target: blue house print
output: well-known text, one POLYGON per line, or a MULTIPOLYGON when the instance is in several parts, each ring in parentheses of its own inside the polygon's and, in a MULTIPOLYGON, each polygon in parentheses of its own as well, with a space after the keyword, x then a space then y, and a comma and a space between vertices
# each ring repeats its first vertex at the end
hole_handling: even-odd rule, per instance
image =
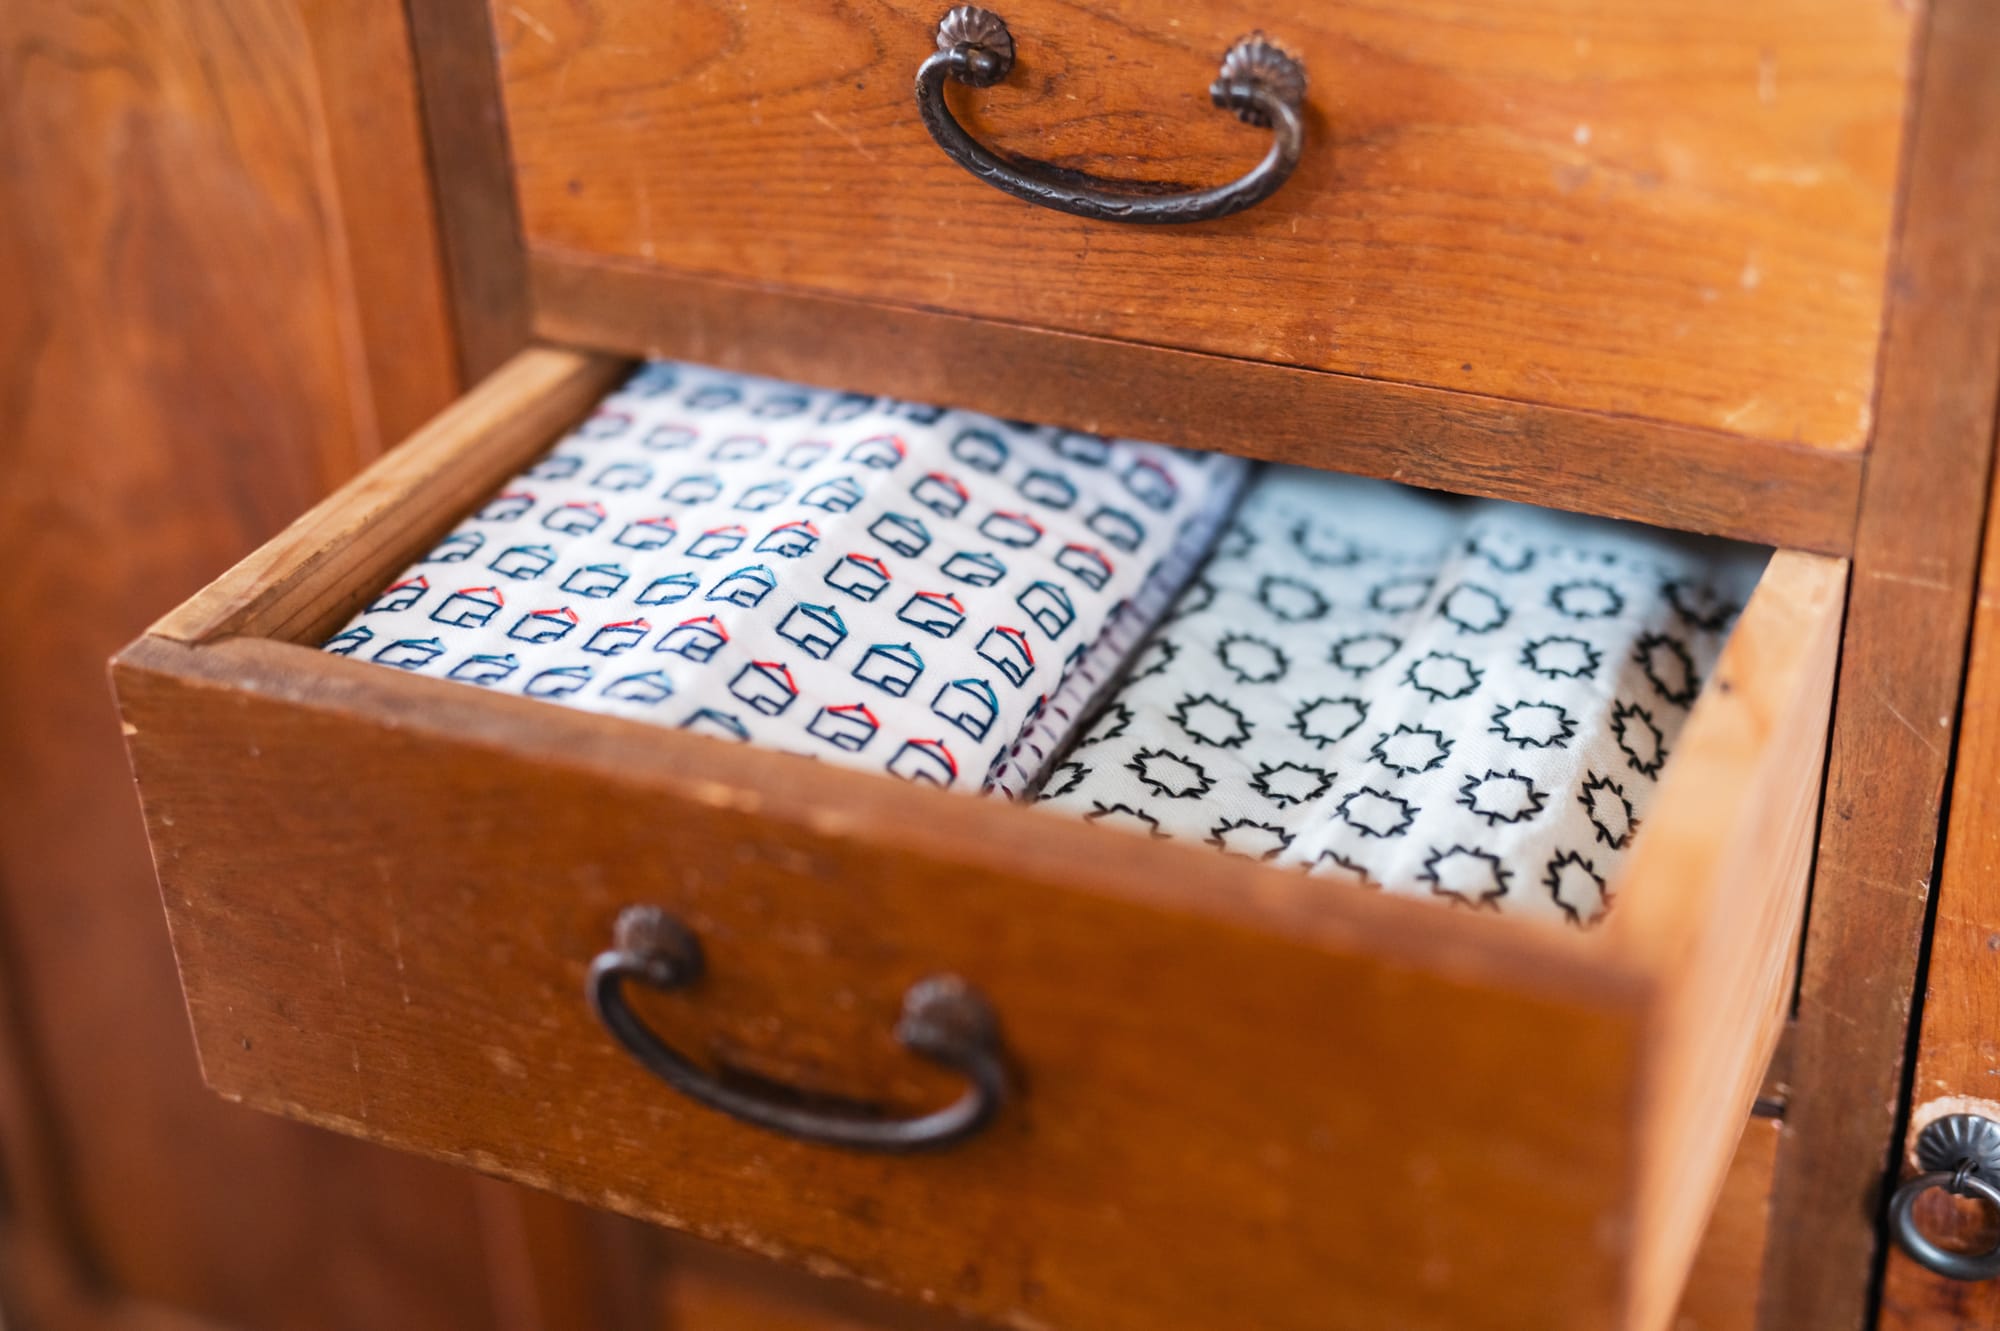
POLYGON ((690 545, 686 553, 693 558, 712 560, 718 559, 739 549, 747 538, 747 532, 744 527, 732 524, 709 529, 701 533, 690 545))
POLYGON ((821 424, 838 424, 857 418, 871 409, 877 400, 872 396, 847 391, 837 396, 823 411, 819 419, 821 424))
POLYGON ((942 567, 942 573, 954 579, 980 588, 992 586, 1007 575, 1006 566, 996 556, 983 552, 966 551, 953 555, 942 567))
POLYGON ((915 783, 948 787, 954 782, 958 773, 957 763, 942 740, 913 739, 906 742, 887 763, 887 771, 915 783))
POLYGON ((730 574, 715 585, 704 598, 709 601, 719 601, 745 608, 754 608, 775 588, 776 578, 767 565, 756 564, 743 567, 730 574))
POLYGON ((823 579, 827 585, 865 602, 873 602, 889 584, 891 579, 885 564, 878 558, 857 553, 851 553, 835 564, 823 579))
POLYGON ((646 606, 676 603, 694 594, 699 589, 699 579, 695 574, 683 572, 661 576, 650 583, 634 598, 637 604, 646 606))
POLYGON ((704 708, 695 712, 683 723, 682 728, 689 731, 738 742, 748 742, 751 736, 748 729, 736 716, 711 708, 704 708))
POLYGON ((995 510, 982 521, 979 528, 981 534, 999 544, 1015 548, 1024 548, 1034 545, 1044 533, 1041 525, 1023 514, 995 510))
POLYGON ((1178 486, 1170 472, 1160 463, 1150 458, 1142 457, 1133 461, 1122 477, 1127 491, 1142 504, 1156 512, 1165 513, 1172 508, 1178 497, 1178 486))
POLYGON ((1023 686, 1031 675, 1034 668, 1033 653, 1026 634, 1021 629, 1005 626, 997 626, 988 630, 976 647, 976 654, 993 666, 1016 688, 1023 686))
POLYGON ((606 466, 590 482, 597 488, 615 492, 623 492, 643 488, 651 484, 655 474, 652 467, 636 461, 619 461, 606 466))
POLYGON ((555 507, 544 517, 542 525, 547 529, 562 534, 578 535, 592 532, 603 523, 607 515, 603 505, 595 501, 571 501, 555 507))
POLYGON ((361 647, 373 640, 375 634, 365 626, 356 625, 327 640, 323 645, 323 649, 332 654, 351 656, 361 647))
POLYGON ((906 448, 901 440, 891 435, 880 435, 861 440, 852 446, 843 459, 874 470, 891 470, 906 457, 906 448))
POLYGON ((777 461, 779 466, 794 472, 808 470, 829 454, 832 445, 823 441, 800 441, 789 446, 777 461))
POLYGON ((811 396, 807 391, 777 390, 758 402, 751 413, 759 419, 772 420, 788 419, 804 414, 811 406, 811 396))
POLYGON ((546 669, 531 677, 521 690, 526 696, 545 699, 556 699, 569 696, 579 690, 590 680, 592 673, 588 667, 579 665, 546 669))
POLYGON ((1076 488, 1066 477, 1057 472, 1045 470, 1031 470, 1021 480, 1018 487, 1020 493, 1032 502, 1058 510, 1068 509, 1075 503, 1077 496, 1076 488))
POLYGON ((537 501, 535 495, 526 491, 509 491, 495 497, 479 510, 475 516, 477 520, 491 522, 505 522, 517 520, 529 512, 537 501))
POLYGON ((561 584, 562 590, 593 599, 603 599, 611 596, 621 589, 629 577, 628 571, 618 564, 596 564, 582 567, 572 572, 561 584))
POLYGON ((618 655, 637 645, 652 629, 651 624, 643 618, 633 620, 608 623, 597 629, 583 647, 584 651, 606 656, 618 655))
POLYGON ((910 494, 917 503, 943 517, 955 517, 965 508, 970 495, 962 483, 942 472, 930 472, 910 486, 910 494))
POLYGON ((1059 638, 1075 620, 1075 611, 1069 596, 1058 586, 1045 580, 1033 583, 1017 597, 1017 603, 1050 639, 1059 638))
POLYGON ((575 454, 549 454, 524 473, 526 477, 538 480, 567 480, 580 472, 585 459, 575 454))
POLYGON ((691 447, 699 439, 699 433, 694 428, 680 424, 662 424, 652 428, 641 440, 641 447, 651 451, 664 452, 682 451, 691 447))
POLYGON ((847 629, 841 616, 830 606, 799 603, 787 614, 776 629, 778 636, 797 645, 814 659, 824 660, 845 640, 847 629))
POLYGON ((662 636, 653 651, 672 653, 699 664, 708 662, 728 641, 728 633, 714 616, 703 616, 684 621, 662 636))
POLYGON ((432 621, 449 626, 467 628, 481 627, 493 619, 504 604, 504 599, 497 588, 489 586, 460 589, 444 600, 429 616, 432 621))
POLYGON ((533 611, 523 616, 507 633, 510 638, 533 644, 543 644, 558 641, 569 634, 577 626, 578 617, 574 611, 564 606, 533 611))
POLYGON ((756 552, 773 554, 787 558, 797 558, 813 550, 821 539, 818 529, 809 521, 795 520, 775 527, 761 539, 754 548, 756 552))
POLYGON ((776 716, 788 709, 797 696, 798 689, 788 669, 779 662, 757 661, 744 666, 732 679, 728 687, 731 694, 764 716, 776 716))
POLYGON ((649 362, 644 364, 629 377, 619 392, 649 398, 657 398, 673 391, 678 387, 680 379, 680 368, 667 362, 649 362))
POLYGON ((601 696, 616 701, 647 705, 655 705, 673 695, 674 687, 671 677, 664 671, 652 670, 624 676, 607 683, 600 692, 601 696))
POLYGON ((885 513, 869 526, 869 534, 897 554, 907 557, 919 556, 931 544, 931 537, 925 525, 914 517, 892 513, 885 513))
POLYGON ((799 502, 804 506, 838 514, 849 512, 859 503, 863 496, 863 490, 857 481, 847 477, 838 477, 815 486, 804 495, 799 502))
POLYGON ((752 486, 745 490, 734 506, 737 511, 750 512, 763 512, 783 502, 791 493, 791 483, 782 479, 773 479, 752 486))
POLYGON ((672 517, 663 515, 632 520, 614 538, 614 543, 622 547, 643 551, 659 549, 668 546, 678 533, 678 525, 672 517))
POLYGON ((894 697, 905 697, 925 668, 922 658, 910 644, 877 644, 872 646, 852 672, 853 677, 871 685, 894 697))
POLYGON ((443 642, 435 637, 416 639, 402 639, 389 643, 377 651, 372 658, 375 662, 408 670, 416 670, 428 664, 444 651, 443 642))
POLYGON ((631 428, 633 419, 629 413, 605 407, 600 407, 574 431, 577 438, 592 440, 616 437, 631 428))
POLYGON ((536 578, 547 572, 557 556, 553 547, 541 544, 516 545, 500 552, 488 565, 489 569, 501 575, 520 580, 536 578))
POLYGON ((705 503, 714 500, 722 491, 723 483, 720 477, 708 472, 681 477, 671 484, 664 493, 663 497, 674 502, 693 504, 705 503))
POLYGON ((1125 512, 1107 506, 1098 508, 1086 522, 1088 529, 1115 548, 1127 553, 1135 552, 1144 539, 1145 529, 1139 521, 1125 512))
POLYGON ((469 656, 452 668, 448 675, 450 679, 474 683, 483 686, 491 686, 505 680, 519 668, 519 661, 512 653, 502 654, 481 654, 469 656))
POLYGON ((967 466, 986 474, 997 473, 1006 462, 1009 454, 1006 444, 993 432, 976 429, 967 429, 959 434, 949 447, 952 457, 967 466))
POLYGON ((403 580, 391 585, 370 605, 368 613, 397 612, 411 608, 428 592, 430 585, 426 577, 418 576, 403 580))
POLYGON ((845 752, 858 752, 879 732, 879 722, 870 709, 860 702, 846 705, 822 707, 807 727, 808 733, 845 752))
POLYGON ((710 459, 720 461, 735 461, 752 459, 761 455, 768 447, 768 441, 759 435, 731 435, 720 440, 710 452, 710 459))
POLYGON ((454 563, 464 561, 481 549, 484 543, 484 534, 474 531, 455 532, 434 547, 424 562, 433 563, 454 563))
POLYGON ((983 741, 997 718, 999 707, 998 699, 991 685, 978 678, 965 678, 946 684, 934 699, 932 705, 933 712, 977 741, 983 741))
POLYGON ((721 410, 738 404, 742 398, 742 392, 738 387, 728 384, 707 384, 699 387, 690 392, 685 401, 685 405, 692 410, 706 413, 721 410))
POLYGON ((1112 576, 1113 567, 1107 556, 1093 547, 1073 543, 1062 547, 1055 560, 1058 567, 1074 576, 1085 586, 1093 591, 1102 590, 1112 576))
POLYGON ((898 610, 898 619, 939 638, 949 638, 955 634, 966 618, 964 608, 954 595, 941 592, 917 592, 898 610))
POLYGON ((1091 467, 1101 467, 1108 462, 1111 452, 1110 441, 1104 436, 1064 430, 1058 433, 1051 446, 1058 456, 1072 462, 1091 467))

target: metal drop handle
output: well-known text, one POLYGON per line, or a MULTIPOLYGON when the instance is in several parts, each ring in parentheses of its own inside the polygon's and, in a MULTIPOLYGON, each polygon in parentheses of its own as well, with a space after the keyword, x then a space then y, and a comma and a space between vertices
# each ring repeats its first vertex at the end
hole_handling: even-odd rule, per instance
POLYGON ((691 986, 706 970, 699 938, 677 918, 656 907, 636 904, 622 911, 615 925, 614 946, 592 960, 586 994, 600 1022, 639 1063, 686 1097, 751 1124, 805 1141, 863 1151, 904 1152, 945 1147, 973 1136, 991 1121, 1006 1098, 1007 1080, 995 1014, 980 993, 959 977, 942 975, 920 980, 906 992, 895 1037, 915 1054, 962 1074, 970 1084, 956 1101, 940 1109, 903 1119, 808 1105, 806 1096, 760 1094, 720 1081, 661 1040, 626 1001, 623 986, 629 979, 664 992, 691 986))
POLYGON ((1918 1198, 1933 1188, 1941 1188, 1958 1196, 1978 1199, 2000 1213, 2000 1124, 1976 1114, 1961 1113, 1944 1116, 1927 1125, 1918 1136, 1916 1153, 1922 1172, 1904 1181, 1892 1197, 1889 1210, 1890 1229, 1896 1240, 1914 1260, 1939 1275, 1962 1281, 1984 1281, 2000 1275, 2000 1241, 1984 1252, 1962 1253, 1941 1247, 1924 1234, 1916 1222, 1914 1210, 1918 1198))
POLYGON ((1223 186, 1168 194, 1150 183, 1110 180, 1046 164, 1005 158, 982 145, 961 126, 947 107, 943 88, 948 79, 975 87, 988 87, 1006 78, 1014 64, 1014 40, 998 14, 966 4, 947 11, 936 30, 937 51, 919 67, 915 86, 919 112, 932 137, 952 160, 991 185, 1030 203, 1087 218, 1147 224, 1175 224, 1211 220, 1242 211, 1270 197, 1290 176, 1299 162, 1305 137, 1301 112, 1307 78, 1300 63, 1259 32, 1241 40, 1228 51, 1210 91, 1212 102, 1250 124, 1273 129, 1273 143, 1262 161, 1245 175, 1223 186))

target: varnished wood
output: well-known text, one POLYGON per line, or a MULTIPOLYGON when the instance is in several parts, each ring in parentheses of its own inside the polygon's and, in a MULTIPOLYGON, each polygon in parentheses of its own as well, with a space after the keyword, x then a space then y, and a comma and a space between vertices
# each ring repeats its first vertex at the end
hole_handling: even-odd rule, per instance
POLYGON ((529 335, 526 274, 487 0, 404 0, 416 45, 422 104, 441 224, 441 239, 455 319, 459 369, 466 384, 476 383, 525 346, 529 335))
POLYGON ((2000 79, 2000 11, 1978 0, 1936 0, 1929 8, 1920 104, 1908 148, 1905 218, 1897 248, 1878 420, 1862 501, 1821 838, 1800 986, 1784 1144, 1780 1155, 1765 1313, 1766 1331, 1847 1331, 1865 1325, 1912 1002, 1964 655, 1994 426, 2000 355, 2000 79))
POLYGON ((1179 229, 1088 223, 1005 197, 948 161, 919 126, 910 86, 942 7, 927 0, 752 7, 617 0, 495 0, 493 7, 525 234, 533 248, 1085 334, 1852 450, 1867 440, 1913 23, 1910 9, 1869 0, 1687 0, 1639 5, 1563 0, 1268 3, 1248 10, 1236 0, 1006 0, 1020 62, 1006 85, 951 93, 961 117, 998 150, 1104 175, 1214 184, 1240 174, 1264 149, 1261 135, 1206 105, 1220 54, 1252 25, 1301 54, 1311 75, 1307 154, 1290 182, 1264 205, 1223 221, 1179 229))
POLYGON ((611 362, 541 351, 520 358, 419 440, 289 530, 126 654, 118 677, 206 1072, 226 1095, 908 1293, 978 1316, 1085 1326, 1320 1325, 1328 1313, 1397 1326, 1657 1326, 1680 1282, 1768 1051, 1804 868, 1788 830, 1814 802, 1843 566, 1805 554, 1777 556, 1695 711, 1620 899, 1632 922, 1586 937, 1306 880, 1183 847, 1135 843, 1107 861, 1099 828, 867 776, 829 786, 813 763, 403 675, 246 632, 311 639, 429 540, 451 507, 514 472, 531 418, 552 435, 611 362), (672 1099, 597 1032, 579 996, 583 968, 627 900, 659 900, 695 920, 715 962, 700 1002, 654 1004, 653 1015, 710 1058, 783 1080, 919 1105, 947 1086, 887 1039, 901 990, 924 969, 958 969, 994 995, 1030 1090, 990 1137, 920 1162, 875 1160, 786 1143, 672 1099), (910 1228, 883 1216, 949 1212, 951 1223, 910 1228), (1335 1038, 1301 1012, 1343 1013, 1335 1038))
POLYGON ((1673 1331, 1755 1331, 1764 1257, 1769 1241, 1770 1197, 1781 1125, 1775 1119, 1752 1118, 1745 1127, 1672 1324, 1673 1331))
POLYGON ((1571 509, 1823 553, 1848 550, 1863 466, 1860 456, 1682 427, 1021 327, 933 312, 902 310, 539 252, 530 256, 536 329, 559 343, 665 355, 801 381, 973 408, 1000 415, 1571 509))
MULTIPOLYGON (((1931 934, 1920 1043, 1912 1085, 1902 1173, 1917 1171, 1912 1155, 1917 1132, 1941 1115, 1967 1111, 2000 1120, 2000 1075, 1996 1075, 1995 1040, 2000 1026, 2000 824, 2000 527, 1989 521, 1973 619, 1973 637, 1956 748, 1948 833, 1931 934)), ((1892 1246, 1888 1256, 1880 1318, 1881 1331, 1950 1331, 2000 1327, 2000 1283, 1959 1283, 1932 1274, 1892 1246)), ((1983 1248, 1994 1240, 1994 1219, 1980 1206, 1933 1195, 1920 1216, 1931 1234, 1945 1242, 1983 1248)))
POLYGON ((436 317, 434 244, 407 79, 407 34, 395 5, 45 0, 0 8, 0 552, 0 609, 10 627, 0 660, 0 1187, 0 1303, 10 1331, 487 1331, 487 1273, 463 1174, 222 1104, 202 1086, 103 663, 109 653, 455 395, 447 327, 436 317))

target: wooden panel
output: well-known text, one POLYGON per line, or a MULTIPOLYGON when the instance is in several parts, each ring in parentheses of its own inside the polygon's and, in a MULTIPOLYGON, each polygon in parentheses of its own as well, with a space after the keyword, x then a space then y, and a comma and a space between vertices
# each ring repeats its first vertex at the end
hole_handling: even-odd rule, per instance
POLYGON ((1009 84, 952 94, 962 116, 999 150, 1103 175, 1210 184, 1240 173, 1264 150, 1263 136, 1206 104, 1220 54, 1254 21, 1301 54, 1312 76, 1306 160, 1274 199, 1235 218, 1183 229, 1088 223, 1004 197, 949 162, 920 128, 910 88, 942 7, 927 0, 766 7, 634 0, 494 0, 524 230, 532 247, 1080 333, 1854 450, 1868 438, 1914 11, 1874 0, 1685 0, 1637 5, 1575 0, 1272 3, 1249 11, 1237 0, 1007 0, 1020 63, 1009 84))
POLYGON ((394 90, 395 54, 408 46, 396 5, 299 8, 286 0, 48 2, 0 8, 0 527, 0 612, 11 627, 0 663, 0 1150, 12 1204, 0 1209, 0 1299, 11 1327, 57 1331, 189 1331, 221 1318, 243 1331, 452 1331, 489 1325, 485 1269, 465 1180, 451 1171, 223 1105, 201 1085, 103 663, 112 650, 382 448, 381 430, 434 411, 455 392, 444 329, 427 311, 421 163, 394 90), (394 364, 363 354, 385 289, 398 287, 394 364), (364 159, 374 172, 364 200, 341 174, 364 159))
MULTIPOLYGON (((2000 1120, 2000 986, 1995 985, 1996 954, 2000 954, 2000 527, 1989 520, 1973 620, 1973 642, 1962 707, 1946 847, 1931 934, 1919 1050, 1911 1093, 1904 1172, 1916 1172, 1909 1153, 1922 1126, 1948 1113, 1972 1112, 2000 1120)), ((2000 1328, 2000 1282, 1964 1284, 1935 1276, 1892 1247, 1888 1259, 1880 1321, 1882 1331, 1953 1331, 1958 1328, 2000 1328)), ((1940 1241, 1982 1248, 1993 1243, 1993 1218, 1976 1205, 1959 1205, 1940 1194, 1929 1197, 1921 1218, 1940 1241)))
POLYGON ((1876 441, 1871 451, 1861 511, 1809 931, 1804 950, 1784 1140, 1780 1156, 1765 1316, 1768 1331, 1848 1331, 1865 1325, 1906 1045, 1977 561, 2000 368, 2000 79, 2000 10, 1979 0, 1934 0, 1929 11, 1921 101, 1911 140, 1905 219, 1898 245, 1876 441))
POLYGON ((956 405, 1000 415, 1559 507, 1822 553, 1849 549, 1862 472, 1861 456, 1680 427, 1070 335, 923 311, 906 311, 615 264, 534 255, 530 264, 538 331, 562 343, 670 356, 801 381, 956 405))
POLYGON ((1764 1257, 1769 1237, 1769 1205, 1781 1124, 1777 1119, 1751 1118, 1741 1138, 1672 1325, 1674 1331, 1755 1331, 1764 1257))

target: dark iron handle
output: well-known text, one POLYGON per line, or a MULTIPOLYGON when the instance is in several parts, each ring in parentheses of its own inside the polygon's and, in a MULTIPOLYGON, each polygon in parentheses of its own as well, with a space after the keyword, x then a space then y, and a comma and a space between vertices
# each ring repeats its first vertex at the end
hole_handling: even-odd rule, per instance
POLYGON ((959 124, 947 107, 943 88, 948 78, 975 87, 991 86, 1007 76, 1014 62, 1014 42, 1004 21, 995 13, 963 4, 945 14, 936 31, 937 51, 920 66, 916 82, 917 103, 925 126, 944 152, 968 171, 1005 192, 1035 204, 1087 218, 1149 224, 1191 223, 1232 215, 1266 199, 1285 183, 1299 162, 1303 145, 1302 104, 1307 80, 1301 64, 1259 33, 1240 40, 1227 54, 1210 92, 1214 104, 1248 123, 1273 129, 1273 143, 1262 161, 1242 178, 1218 187, 1166 194, 1144 182, 1119 182, 1043 164, 1009 160, 984 147, 959 124))
POLYGON ((970 1084, 957 1100, 941 1109, 909 1118, 891 1118, 819 1108, 755 1093, 724 1083, 663 1042, 627 1004, 622 987, 628 979, 665 992, 694 984, 706 967, 698 937, 679 920, 655 906, 627 906, 616 921, 614 946, 592 960, 586 995, 600 1021, 639 1063, 686 1097, 751 1124, 808 1142, 865 1151, 904 1152, 945 1147, 974 1135, 992 1120, 1006 1096, 1007 1081, 995 1016, 984 998, 966 982, 949 974, 922 979, 906 992, 895 1035, 911 1052, 962 1074, 970 1084))
POLYGON ((1962 1281, 1985 1281, 2000 1275, 2000 1242, 1983 1252, 1966 1253, 1949 1250, 1933 1242, 1917 1225, 1913 1207, 1920 1196, 1933 1188, 1943 1188, 1958 1196, 1979 1199, 2000 1213, 2000 1124, 1974 1114, 1952 1114, 1926 1125, 1917 1140, 1917 1157, 1923 1171, 1903 1182, 1892 1197, 1889 1210, 1890 1229, 1897 1241, 1913 1259, 1939 1275, 1962 1281))

